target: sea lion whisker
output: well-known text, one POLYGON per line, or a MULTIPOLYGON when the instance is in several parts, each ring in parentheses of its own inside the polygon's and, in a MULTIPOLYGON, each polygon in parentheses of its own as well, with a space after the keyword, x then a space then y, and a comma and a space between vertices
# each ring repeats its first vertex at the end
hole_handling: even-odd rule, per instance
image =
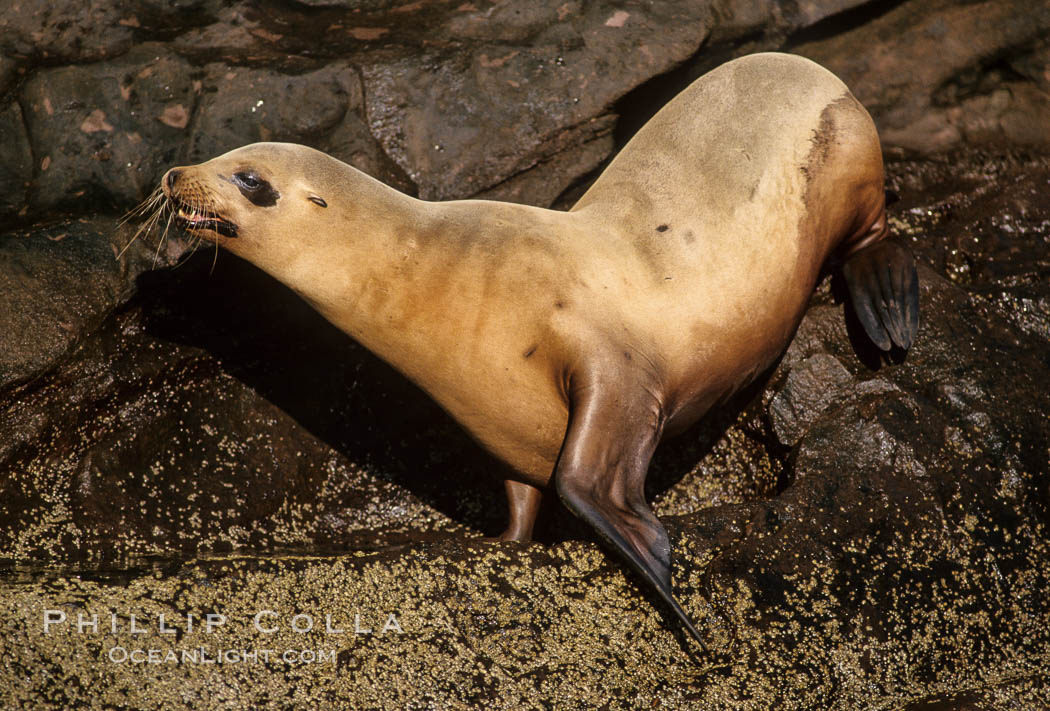
POLYGON ((158 187, 146 198, 135 207, 129 210, 123 215, 118 224, 122 226, 134 218, 152 210, 156 203, 163 195, 162 189, 158 187))
POLYGON ((124 222, 139 216, 155 213, 160 206, 163 199, 163 194, 159 192, 155 194, 134 211, 130 213, 125 217, 124 222))
POLYGON ((213 276, 217 263, 219 251, 218 243, 213 241, 213 248, 214 246, 213 255, 213 259, 211 267, 209 271, 209 277, 213 276))
POLYGON ((140 225, 137 230, 123 247, 119 251, 116 258, 120 260, 126 252, 137 240, 144 230, 144 225, 140 225))
POLYGON ((154 257, 153 268, 156 268, 159 262, 159 256, 162 248, 175 215, 173 211, 169 213, 168 218, 160 237, 154 257))
POLYGON ((188 251, 181 256, 174 266, 177 269, 186 264, 194 255, 200 246, 204 241, 204 237, 200 232, 195 232, 193 235, 193 241, 188 251))
POLYGON ((163 206, 157 207, 163 197, 163 191, 158 187, 141 203, 135 208, 124 214, 118 223, 118 227, 122 227, 133 219, 148 214, 150 215, 142 222, 128 241, 120 250, 117 255, 118 260, 123 257, 129 247, 133 244, 142 236, 150 232, 155 224, 158 212, 163 209, 163 206))
MULTIPOLYGON (((162 208, 154 212, 140 224, 136 231, 128 241, 117 254, 118 261, 134 243, 141 237, 152 231, 158 220, 162 208)), ((125 224, 125 221, 119 224, 125 224)))
POLYGON ((176 269, 180 268, 187 263, 194 255, 203 241, 203 237, 199 235, 195 235, 194 239, 189 251, 186 254, 182 255, 175 265, 176 269))

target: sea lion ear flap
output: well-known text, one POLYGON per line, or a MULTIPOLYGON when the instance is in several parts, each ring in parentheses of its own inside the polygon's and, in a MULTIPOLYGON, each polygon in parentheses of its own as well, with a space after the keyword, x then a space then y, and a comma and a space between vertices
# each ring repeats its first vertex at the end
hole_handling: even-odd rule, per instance
POLYGON ((308 195, 308 200, 322 207, 327 207, 326 201, 322 198, 314 194, 308 195))

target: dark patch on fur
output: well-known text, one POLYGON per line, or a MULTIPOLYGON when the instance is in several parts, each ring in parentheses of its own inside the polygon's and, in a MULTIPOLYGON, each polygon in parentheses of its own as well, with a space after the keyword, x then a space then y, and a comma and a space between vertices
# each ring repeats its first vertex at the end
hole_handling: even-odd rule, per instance
POLYGON ((826 106, 821 113, 819 126, 814 130, 811 140, 811 147, 805 163, 800 169, 806 180, 807 188, 827 159, 837 138, 837 127, 835 121, 835 114, 849 105, 853 105, 856 101, 851 94, 846 93, 826 106))
POLYGON ((264 182, 260 188, 250 194, 243 189, 240 191, 255 205, 261 207, 271 207, 276 205, 280 195, 270 184, 264 182))
POLYGON ((656 227, 656 232, 664 232, 668 230, 669 226, 665 224, 660 225, 656 227))
POLYGON ((814 130, 811 140, 811 147, 805 163, 800 169, 806 180, 807 188, 819 169, 827 160, 831 146, 835 140, 835 124, 833 114, 837 105, 847 97, 843 97, 825 106, 821 114, 819 126, 814 130))
POLYGON ((836 124, 836 114, 857 104, 856 99, 848 92, 826 106, 821 113, 819 125, 813 132, 811 140, 811 147, 804 164, 799 168, 805 180, 804 203, 807 207, 807 214, 811 211, 810 205, 812 184, 826 162, 837 139, 838 128, 836 124))
MULTIPOLYGON (((823 235, 840 241, 846 236, 844 232, 850 229, 849 225, 827 225, 827 206, 816 204, 821 199, 835 201, 845 199, 838 195, 837 186, 830 183, 828 179, 836 179, 842 176, 828 175, 827 162, 834 156, 839 163, 846 162, 838 169, 847 171, 862 170, 863 166, 851 164, 865 158, 864 135, 853 135, 853 131, 866 131, 865 122, 858 120, 858 116, 866 113, 863 107, 852 94, 847 91, 822 109, 818 126, 813 130, 810 149, 803 165, 799 167, 804 179, 804 185, 802 198, 804 209, 799 218, 799 234, 813 236, 816 230, 841 230, 843 234, 823 235)), ((810 253, 808 257, 799 258, 818 259, 816 253, 810 253)))
POLYGON ((260 207, 270 207, 275 206, 281 194, 268 182, 260 178, 253 172, 239 172, 233 174, 229 179, 247 199, 253 204, 260 207))
POLYGON ((555 302, 554 306, 558 309, 562 309, 566 306, 565 305, 561 300, 555 302))

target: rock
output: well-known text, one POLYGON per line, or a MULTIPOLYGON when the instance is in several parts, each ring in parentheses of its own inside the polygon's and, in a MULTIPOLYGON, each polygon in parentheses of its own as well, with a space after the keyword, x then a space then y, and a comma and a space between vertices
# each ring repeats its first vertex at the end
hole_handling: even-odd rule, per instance
POLYGON ((929 264, 990 307, 1029 333, 1046 336, 1050 319, 1045 273, 1050 266, 1050 239, 1044 227, 1050 219, 1050 205, 1043 199, 1050 176, 1050 160, 1045 156, 1020 153, 988 154, 973 150, 935 159, 894 161, 889 164, 890 179, 903 199, 892 208, 891 224, 929 264))
POLYGON ((209 24, 188 28, 173 40, 173 47, 182 54, 203 59, 218 56, 268 55, 277 60, 280 56, 275 45, 280 36, 265 29, 258 20, 252 18, 257 14, 248 3, 235 3, 230 6, 220 6, 208 18, 209 24))
MULTIPOLYGON (((1008 83, 1005 87, 996 91, 988 101, 990 105, 986 111, 974 102, 967 102, 960 108, 963 114, 970 112, 993 116, 993 121, 981 122, 974 126, 968 122, 963 125, 967 142, 973 144, 985 143, 1004 139, 1011 143, 1021 145, 1044 146, 1050 133, 1050 96, 1045 89, 1026 83, 1008 83)), ((1047 66, 1050 70, 1050 61, 1047 66)))
POLYGON ((837 14, 860 7, 865 4, 865 0, 802 0, 796 4, 795 12, 791 14, 791 28, 795 29, 808 27, 837 14))
POLYGON ((866 5, 865 0, 804 0, 792 3, 780 3, 767 0, 724 0, 715 4, 714 11, 718 20, 712 32, 711 41, 717 44, 723 44, 749 37, 764 35, 779 43, 790 34, 836 15, 866 5))
POLYGON ((1050 653, 1047 451, 1050 223, 1045 8, 999 3, 723 0, 701 3, 312 0, 260 4, 223 0, 147 0, 40 10, 22 1, 0 15, 1 213, 23 227, 0 235, 0 676, 0 708, 211 708, 272 706, 277 698, 325 708, 909 708, 1050 706, 1044 661, 1050 653), (140 200, 168 166, 264 138, 306 141, 408 192, 434 197, 475 196, 568 207, 614 148, 697 73, 740 53, 787 46, 819 58, 847 78, 892 142, 942 154, 887 152, 892 229, 917 255, 922 285, 920 334, 904 362, 883 358, 860 340, 832 282, 819 285, 795 338, 777 367, 689 432, 659 447, 646 491, 672 536, 675 593, 705 630, 728 629, 726 645, 696 649, 618 563, 548 495, 537 544, 487 545, 469 539, 499 531, 506 519, 497 466, 436 405, 257 269, 175 233, 142 235, 115 259, 135 231, 102 214, 140 200), (203 649, 311 651, 315 658, 136 664, 110 655, 149 649, 191 654, 203 649), (252 622, 259 610, 277 612, 278 633, 261 633, 252 622), (210 634, 200 620, 216 611, 229 619, 210 634), (46 610, 65 612, 66 620, 44 633, 46 610), (309 633, 290 629, 297 613, 312 618, 309 633), (379 632, 392 612, 403 630, 379 632), (161 613, 179 634, 159 632, 161 613), (132 613, 147 633, 129 634, 132 613), (326 614, 344 633, 325 631, 326 614))
POLYGON ((191 68, 185 61, 157 45, 142 45, 119 60, 83 66, 72 66, 38 72, 27 83, 22 94, 38 172, 30 197, 33 210, 37 212, 59 208, 111 205, 125 209, 144 199, 156 186, 160 176, 172 163, 181 146, 187 139, 197 100, 191 68))
POLYGON ((854 378, 836 358, 825 354, 818 354, 811 357, 789 372, 784 386, 773 399, 770 408, 770 415, 775 433, 782 444, 789 446, 796 444, 827 407, 847 394, 854 394, 854 378))
MULTIPOLYGON (((530 43, 550 44, 555 34, 568 38, 576 33, 576 25, 584 15, 584 4, 579 0, 571 0, 560 2, 549 0, 527 4, 488 2, 462 5, 462 11, 450 14, 443 29, 450 37, 462 37, 489 43, 525 44, 530 43)), ((613 17, 615 10, 609 3, 598 12, 609 18, 613 17)), ((620 20, 613 21, 615 26, 622 27, 629 18, 629 13, 620 20)))
POLYGON ((0 109, 0 134, 6 138, 0 146, 0 215, 15 213, 25 209, 27 192, 34 174, 30 145, 20 106, 16 103, 12 103, 0 109))
POLYGON ((884 143, 928 153, 943 150, 962 141, 1020 140, 1046 145, 1050 131, 1046 111, 1048 99, 1044 88, 1016 90, 1027 85, 1002 75, 996 60, 1025 64, 1030 76, 1042 75, 1047 67, 1045 54, 1025 50, 1038 42, 1050 25, 1050 7, 1014 1, 958 4, 947 0, 932 2, 907 2, 869 23, 830 38, 796 47, 795 51, 824 65, 840 76, 874 116, 884 143))
POLYGON ((603 133, 597 133, 597 137, 575 147, 558 152, 551 158, 517 174, 506 181, 478 194, 476 198, 497 200, 548 207, 553 205, 559 196, 579 179, 600 166, 613 151, 615 143, 610 129, 603 133))
MULTIPOLYGON (((545 180, 512 178, 541 164, 563 176, 554 181, 562 188, 592 169, 599 151, 589 124, 632 88, 686 60, 700 69, 746 50, 775 48, 799 30, 819 24, 821 39, 796 48, 842 73, 873 110, 888 142, 929 151, 965 141, 1046 144, 1048 44, 1038 38, 1049 21, 1040 10, 1027 17, 1011 5, 908 2, 878 17, 857 0, 828 0, 789 4, 722 0, 710 6, 658 5, 635 8, 554 1, 526 5, 482 2, 443 6, 389 2, 300 4, 259 12, 248 4, 190 0, 173 5, 139 0, 122 6, 98 1, 69 15, 64 23, 24 2, 8 14, 0 78, 12 76, 13 62, 31 70, 23 101, 38 163, 32 194, 33 211, 100 200, 121 208, 141 198, 173 155, 211 157, 211 152, 271 134, 338 149, 378 176, 425 197, 463 197, 488 192, 533 202, 550 202, 554 187, 545 180), (281 76, 296 84, 320 71, 338 75, 335 85, 318 75, 317 91, 288 97, 309 108, 296 116, 258 118, 240 98, 233 107, 209 94, 200 122, 225 136, 209 142, 199 131, 192 146, 164 132, 194 116, 195 92, 186 92, 186 76, 197 80, 221 58, 230 71, 256 73, 268 92, 282 96, 281 76), (173 82, 136 80, 136 91, 151 96, 137 110, 116 97, 112 85, 128 79, 115 73, 160 55, 173 82), (142 40, 162 40, 124 61, 32 71, 34 61, 83 62, 125 53, 142 40), (940 53, 937 33, 978 38, 940 53), (369 109, 356 106, 359 66, 369 82, 369 109), (39 115, 42 90, 60 115, 39 115), (332 118, 349 91, 346 126, 332 118), (846 26, 872 16, 873 20, 836 35, 831 19, 846 26), (144 139, 140 146, 109 139, 123 134, 144 139), (171 111, 161 125, 149 120, 156 109, 171 111), (424 55, 405 49, 413 44, 426 47, 424 55), (705 40, 712 48, 691 58, 705 40)), ((222 84, 221 77, 210 75, 211 86, 236 93, 245 87, 222 84)))
POLYGON ((14 77, 18 65, 14 60, 0 53, 0 94, 7 91, 14 77))
POLYGON ((334 64, 310 73, 294 76, 268 70, 254 70, 220 64, 206 66, 199 112, 201 117, 194 123, 192 137, 180 159, 184 163, 198 163, 246 144, 258 141, 288 141, 304 143, 316 143, 338 126, 346 113, 360 107, 361 90, 357 74, 347 65, 334 64))
POLYGON ((363 118, 353 111, 347 111, 339 125, 321 141, 319 147, 329 154, 349 164, 371 176, 407 194, 414 196, 418 196, 418 189, 402 169, 387 156, 378 142, 371 134, 363 118))
POLYGON ((75 220, 6 234, 0 241, 0 330, 7 334, 0 348, 0 390, 9 392, 12 386, 39 376, 103 321, 112 310, 134 292, 133 277, 152 266, 152 260, 145 257, 143 245, 127 252, 125 261, 118 261, 119 246, 130 237, 130 232, 119 230, 116 220, 105 218, 75 220))
POLYGON ((215 359, 197 349, 152 339, 148 351, 134 345, 148 336, 139 310, 119 315, 80 346, 80 357, 18 393, 18 401, 30 410, 7 411, 2 428, 12 436, 0 448, 0 460, 11 475, 0 481, 0 519, 13 523, 0 537, 4 549, 19 558, 75 559, 85 555, 96 560, 129 555, 173 555, 208 548, 214 551, 309 544, 337 540, 368 547, 429 525, 451 531, 457 528, 316 440, 285 413, 224 372, 215 359), (42 444, 42 449, 18 447, 27 437, 42 444))
MULTIPOLYGON (((559 136, 568 131, 579 131, 587 141, 586 121, 605 110, 626 91, 694 54, 712 22, 705 8, 648 6, 627 12, 601 3, 576 16, 568 3, 555 35, 535 37, 529 45, 483 45, 466 54, 432 51, 421 57, 374 56, 363 68, 370 127, 387 152, 418 185, 424 199, 464 197, 489 188, 554 154, 559 136), (649 27, 662 26, 667 29, 656 38, 649 27), (524 104, 530 111, 515 110, 524 104)), ((520 38, 539 22, 510 13, 514 22, 507 28, 507 17, 479 15, 475 21, 495 25, 491 32, 520 38)), ((556 16, 560 3, 542 6, 556 16)))
POLYGON ((294 3, 307 7, 335 7, 344 8, 353 11, 367 11, 371 12, 392 10, 405 5, 404 0, 293 0, 294 3))
POLYGON ((129 49, 133 41, 134 16, 126 4, 112 0, 92 0, 56 11, 54 6, 18 0, 6 4, 0 23, 0 50, 9 55, 37 60, 67 62, 94 61, 121 54, 129 49))
MULTIPOLYGON (((26 338, 6 343, 4 388, 0 403, 0 470, 19 474, 0 479, 0 546, 22 558, 76 559, 136 555, 193 555, 201 551, 299 545, 375 547, 463 529, 442 510, 496 528, 501 508, 490 503, 498 483, 487 476, 491 464, 432 402, 366 354, 268 276, 242 263, 213 262, 209 253, 172 272, 141 275, 136 298, 99 327, 98 322, 131 292, 128 276, 152 267, 153 250, 136 242, 119 265, 105 241, 92 234, 51 243, 44 233, 31 238, 49 254, 25 253, 21 261, 27 273, 43 273, 48 281, 7 280, 9 330, 26 338), (72 281, 58 259, 71 259, 79 244, 96 250, 101 274, 93 280, 82 269, 72 281), (411 493, 386 481, 419 477, 431 482, 411 493), (21 388, 11 389, 13 374, 35 377, 21 388), (29 300, 39 293, 64 295, 34 306, 29 300), (456 462, 455 482, 449 482, 449 457, 456 462), (76 356, 54 364, 75 343, 76 356), (50 331, 34 324, 56 324, 50 331)), ((2 274, 20 273, 8 263, 2 274)))
POLYGON ((1021 52, 1013 55, 1009 62, 1009 68, 1044 91, 1050 91, 1050 73, 1047 69, 1050 64, 1050 40, 1044 39, 1035 45, 1030 52, 1021 52))

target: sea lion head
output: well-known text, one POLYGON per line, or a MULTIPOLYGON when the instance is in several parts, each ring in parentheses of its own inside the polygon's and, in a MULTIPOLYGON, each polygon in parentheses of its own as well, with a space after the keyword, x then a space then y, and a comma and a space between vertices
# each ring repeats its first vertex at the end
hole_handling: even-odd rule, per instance
POLYGON ((247 256, 293 230, 309 234, 313 221, 323 220, 335 193, 340 162, 321 152, 301 145, 282 143, 256 143, 239 148, 200 164, 171 168, 162 178, 161 187, 176 224, 194 235, 219 244, 233 252, 247 256))

